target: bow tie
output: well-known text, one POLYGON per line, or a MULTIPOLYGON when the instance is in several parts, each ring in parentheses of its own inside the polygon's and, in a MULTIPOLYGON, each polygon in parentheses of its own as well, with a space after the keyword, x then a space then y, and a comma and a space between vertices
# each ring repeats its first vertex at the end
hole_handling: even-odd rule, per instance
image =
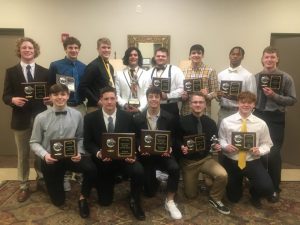
POLYGON ((159 71, 166 69, 165 68, 165 66, 161 66, 163 67, 156 67, 156 70, 159 71))
POLYGON ((66 115, 67 113, 67 111, 57 111, 56 110, 55 115, 66 115))

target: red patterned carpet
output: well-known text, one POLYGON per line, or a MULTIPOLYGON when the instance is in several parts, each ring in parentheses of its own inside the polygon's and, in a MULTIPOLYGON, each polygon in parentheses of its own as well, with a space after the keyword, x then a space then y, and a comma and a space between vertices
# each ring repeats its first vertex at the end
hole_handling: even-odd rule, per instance
POLYGON ((103 225, 115 225, 119 224, 126 225, 146 224, 153 225, 175 224, 186 225, 192 225, 203 224, 207 225, 216 224, 228 225, 245 224, 262 224, 283 225, 300 224, 300 182, 288 182, 282 183, 282 190, 280 203, 272 204, 263 199, 263 207, 260 211, 252 207, 249 202, 249 196, 246 189, 243 199, 237 204, 229 204, 226 202, 231 209, 231 214, 227 216, 219 213, 209 205, 207 198, 207 194, 201 192, 196 200, 188 200, 183 196, 180 190, 177 197, 178 205, 182 212, 183 216, 182 220, 175 221, 171 219, 164 209, 163 202, 165 194, 161 192, 154 198, 143 198, 143 204, 146 214, 146 221, 141 222, 134 219, 129 209, 127 201, 128 191, 128 183, 124 182, 116 186, 115 191, 115 202, 109 207, 101 207, 97 204, 95 192, 92 194, 90 203, 91 209, 91 214, 89 219, 83 219, 78 215, 77 201, 79 190, 79 184, 73 183, 72 191, 68 193, 67 202, 68 209, 61 210, 55 207, 51 204, 47 195, 42 192, 33 192, 29 200, 23 203, 18 203, 16 199, 18 188, 18 182, 14 181, 3 182, 0 188, 0 225, 10 224, 19 225, 31 224, 36 225, 43 225, 47 224, 52 225, 94 225, 98 224, 103 225))

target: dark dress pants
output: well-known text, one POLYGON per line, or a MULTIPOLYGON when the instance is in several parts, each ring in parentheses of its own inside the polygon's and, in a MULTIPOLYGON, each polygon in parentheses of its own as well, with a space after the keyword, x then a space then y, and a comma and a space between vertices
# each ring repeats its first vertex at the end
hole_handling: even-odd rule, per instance
POLYGON ((53 164, 48 164, 42 159, 42 170, 46 186, 51 200, 54 205, 59 206, 63 205, 65 201, 64 180, 64 176, 66 171, 71 171, 79 173, 83 173, 83 181, 81 187, 81 193, 85 198, 89 197, 92 187, 96 185, 97 173, 97 169, 95 165, 89 156, 82 156, 80 162, 74 162, 69 158, 62 159, 57 162, 53 164))
POLYGON ((111 204, 113 200, 114 192, 115 179, 115 175, 120 173, 130 178, 130 196, 136 200, 136 201, 140 201, 140 195, 142 188, 144 176, 144 170, 140 162, 136 160, 134 163, 129 163, 122 160, 115 160, 108 162, 104 162, 98 159, 95 159, 96 164, 98 169, 98 178, 97 183, 98 196, 100 205, 107 206, 111 204))
POLYGON ((281 191, 280 190, 279 186, 281 181, 281 168, 282 164, 281 155, 281 150, 283 143, 284 139, 285 119, 285 114, 284 112, 276 111, 272 112, 268 111, 259 111, 255 110, 254 114, 265 121, 267 123, 270 133, 270 134, 273 144, 269 154, 262 157, 262 160, 265 167, 270 175, 273 182, 276 193, 277 192, 281 191))
POLYGON ((238 161, 230 159, 224 155, 223 165, 226 170, 228 174, 228 181, 226 191, 228 199, 232 202, 238 202, 242 196, 243 192, 243 178, 244 176, 248 178, 250 183, 250 194, 253 199, 259 199, 260 197, 264 197, 271 196, 274 191, 273 183, 269 175, 263 165, 260 159, 255 160, 246 162, 246 166, 242 171, 238 166, 238 161))
POLYGON ((163 157, 159 155, 154 155, 150 156, 140 156, 140 161, 142 164, 144 168, 145 173, 144 194, 149 197, 153 197, 155 194, 157 190, 158 186, 158 182, 156 178, 156 169, 158 169, 167 173, 168 175, 167 188, 167 192, 169 192, 173 193, 177 192, 180 174, 179 170, 179 166, 177 162, 174 157, 175 156, 167 157, 163 157))

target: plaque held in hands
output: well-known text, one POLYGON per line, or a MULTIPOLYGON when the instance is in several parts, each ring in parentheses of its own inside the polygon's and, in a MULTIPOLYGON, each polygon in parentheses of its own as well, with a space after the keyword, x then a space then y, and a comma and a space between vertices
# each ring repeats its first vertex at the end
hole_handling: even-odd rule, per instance
POLYGON ((202 81, 199 77, 198 79, 185 79, 184 82, 184 91, 188 92, 186 93, 199 92, 202 88, 202 81))
POLYGON ((77 140, 74 138, 69 138, 67 139, 54 139, 50 140, 50 145, 51 157, 57 159, 76 156, 78 154, 77 145, 77 140))
POLYGON ((222 80, 220 86, 220 90, 222 93, 224 98, 230 99, 233 100, 237 100, 237 97, 240 92, 241 92, 242 88, 242 81, 236 81, 222 80))
POLYGON ((166 93, 170 93, 171 83, 171 82, 170 78, 165 78, 153 77, 152 80, 152 85, 161 89, 161 91, 166 93))
POLYGON ((62 84, 67 86, 70 92, 74 92, 76 91, 75 84, 75 79, 73 77, 65 75, 56 74, 56 83, 58 84, 62 84))
POLYGON ((131 158, 135 158, 135 150, 136 146, 135 141, 135 134, 133 133, 103 133, 102 136, 102 149, 101 153, 103 158, 120 159, 131 158))
POLYGON ((233 145, 239 149, 239 150, 243 151, 247 151, 251 149, 251 148, 256 146, 256 133, 254 132, 232 132, 232 145, 233 145))
POLYGON ((272 89, 274 91, 279 91, 282 85, 282 74, 260 74, 259 77, 259 84, 262 88, 264 87, 268 87, 272 89))
POLYGON ((23 94, 26 99, 30 99, 41 100, 45 97, 47 96, 47 83, 45 82, 31 82, 27 83, 21 83, 21 85, 23 89, 23 94))
POLYGON ((204 151, 206 148, 205 143, 205 134, 199 134, 195 135, 191 135, 185 136, 183 137, 184 145, 188 147, 188 152, 193 152, 204 151))
POLYGON ((164 153, 169 152, 171 144, 171 139, 170 141, 171 136, 171 132, 169 131, 155 130, 142 130, 141 133, 141 144, 140 148, 142 153, 148 153, 151 155, 159 155, 164 153))

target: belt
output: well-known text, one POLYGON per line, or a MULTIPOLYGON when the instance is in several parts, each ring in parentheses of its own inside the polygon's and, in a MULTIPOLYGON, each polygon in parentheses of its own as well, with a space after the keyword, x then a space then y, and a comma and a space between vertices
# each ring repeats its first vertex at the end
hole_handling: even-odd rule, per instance
POLYGON ((82 104, 82 102, 78 103, 74 102, 68 102, 67 105, 71 107, 75 107, 82 104))

